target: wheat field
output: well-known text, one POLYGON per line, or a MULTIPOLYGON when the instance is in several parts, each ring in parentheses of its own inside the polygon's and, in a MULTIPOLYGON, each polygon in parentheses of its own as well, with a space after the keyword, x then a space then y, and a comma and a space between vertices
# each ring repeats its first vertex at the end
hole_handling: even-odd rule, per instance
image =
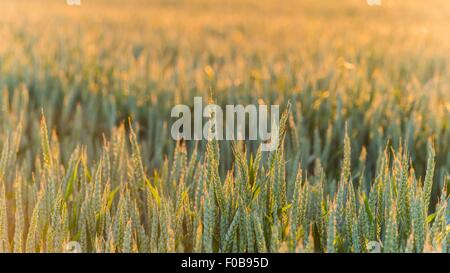
POLYGON ((82 0, 80 6, 70 6, 63 0, 30 1, 20 0, 0 0, 0 252, 67 252, 71 241, 78 242, 82 252, 252 252, 370 253, 373 243, 379 244, 381 252, 450 252, 450 207, 448 191, 450 179, 450 2, 446 0, 382 0, 381 6, 370 6, 364 0, 318 1, 262 1, 254 0, 206 1, 82 0), (229 104, 279 104, 283 111, 280 122, 281 145, 273 152, 261 152, 258 141, 175 141, 170 137, 171 109, 176 103, 192 106, 195 95, 223 106, 229 104))

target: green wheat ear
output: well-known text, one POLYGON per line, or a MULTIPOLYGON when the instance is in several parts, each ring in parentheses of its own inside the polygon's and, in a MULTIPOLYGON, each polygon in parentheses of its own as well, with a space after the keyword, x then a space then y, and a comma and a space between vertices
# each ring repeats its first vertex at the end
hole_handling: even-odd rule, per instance
POLYGON ((424 201, 423 199, 424 208, 427 213, 430 202, 433 183, 435 166, 435 152, 433 144, 431 140, 428 141, 427 152, 428 158, 427 162, 427 166, 425 179, 424 184, 424 196, 423 194, 424 201))

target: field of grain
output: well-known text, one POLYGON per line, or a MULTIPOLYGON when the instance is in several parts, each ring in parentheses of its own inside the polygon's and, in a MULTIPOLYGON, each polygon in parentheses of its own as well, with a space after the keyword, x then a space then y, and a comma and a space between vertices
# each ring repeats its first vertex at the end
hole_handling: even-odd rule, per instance
POLYGON ((72 241, 79 243, 82 252, 370 252, 376 243, 382 252, 450 252, 450 207, 448 189, 450 182, 450 3, 446 0, 382 0, 380 6, 371 6, 364 0, 319 1, 199 0, 146 1, 142 0, 81 0, 81 6, 70 6, 63 0, 0 0, 0 252, 65 252, 72 241), (170 135, 172 107, 180 103, 192 106, 194 95, 221 105, 278 104, 282 110, 280 134, 283 140, 274 152, 261 152, 258 141, 174 141, 170 135))

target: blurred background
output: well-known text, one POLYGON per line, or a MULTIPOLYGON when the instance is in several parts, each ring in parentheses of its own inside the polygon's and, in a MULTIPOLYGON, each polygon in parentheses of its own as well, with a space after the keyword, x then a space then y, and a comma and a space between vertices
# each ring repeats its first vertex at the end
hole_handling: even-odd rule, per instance
MULTIPOLYGON (((0 98, 3 113, 0 117, 1 139, 22 120, 24 131, 19 153, 25 169, 33 170, 33 159, 39 152, 39 118, 42 110, 59 141, 61 162, 66 162, 77 144, 85 144, 91 160, 99 155, 104 135, 109 136, 113 128, 130 118, 139 133, 145 165, 150 169, 161 166, 166 156, 172 154, 175 144, 169 137, 171 108, 178 103, 193 104, 194 95, 201 95, 221 105, 259 103, 287 105, 288 101, 292 104, 286 154, 289 162, 295 165, 300 161, 312 172, 315 160, 320 159, 331 179, 336 179, 339 174, 345 123, 348 122, 352 143, 352 156, 355 169, 366 166, 366 180, 371 181, 375 171, 376 161, 389 141, 394 149, 406 145, 417 173, 424 176, 426 163, 426 143, 430 138, 434 139, 437 157, 437 185, 443 183, 443 178, 450 168, 450 91, 449 87, 450 35, 450 2, 445 0, 419 1, 382 0, 374 6, 375 1, 355 0, 329 1, 202 1, 147 1, 139 0, 121 1, 81 0, 79 6, 70 5, 64 0, 45 1, 1 0, 0 5, 0 98)), ((230 143, 222 143, 221 174, 232 166, 230 143)), ((247 143, 249 150, 255 151, 258 143, 247 143)))

